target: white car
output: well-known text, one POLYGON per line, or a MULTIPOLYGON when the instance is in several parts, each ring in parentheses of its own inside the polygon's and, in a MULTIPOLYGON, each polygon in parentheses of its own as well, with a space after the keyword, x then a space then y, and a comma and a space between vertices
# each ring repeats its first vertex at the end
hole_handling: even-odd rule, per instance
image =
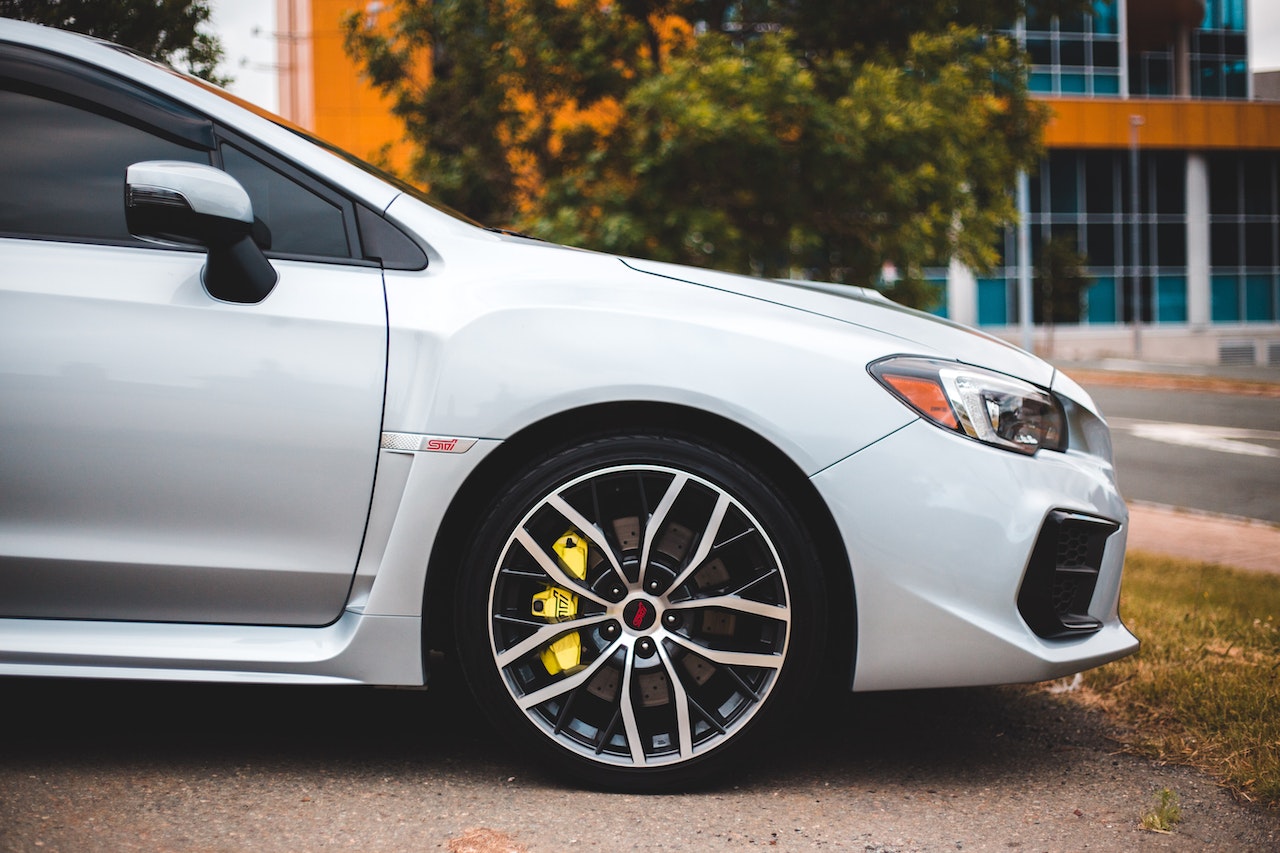
POLYGON ((1138 645, 1116 613, 1128 515, 1115 485, 1108 429, 1086 392, 1047 363, 978 332, 902 308, 860 288, 754 279, 561 247, 476 226, 218 90, 97 41, 14 21, 0 23, 0 674, 279 683, 425 685, 430 650, 454 651, 483 709, 536 759, 598 786, 656 790, 712 772, 808 697, 808 687, 824 673, 859 691, 1026 682, 1059 677, 1132 653, 1138 645))

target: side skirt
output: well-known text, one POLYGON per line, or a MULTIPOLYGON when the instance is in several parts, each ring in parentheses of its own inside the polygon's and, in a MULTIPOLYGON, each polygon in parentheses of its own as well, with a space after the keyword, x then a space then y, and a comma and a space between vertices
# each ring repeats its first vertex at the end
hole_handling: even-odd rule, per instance
POLYGON ((420 649, 421 621, 418 617, 372 616, 346 610, 337 622, 322 628, 238 626, 11 619, 0 620, 0 675, 77 677, 253 683, 422 685, 425 679, 420 649))

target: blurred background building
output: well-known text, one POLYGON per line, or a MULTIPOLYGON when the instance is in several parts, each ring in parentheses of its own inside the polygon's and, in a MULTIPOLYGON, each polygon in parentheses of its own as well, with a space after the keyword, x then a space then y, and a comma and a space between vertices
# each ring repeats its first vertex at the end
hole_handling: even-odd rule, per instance
MULTIPOLYGON (((958 264, 925 272, 940 292, 938 313, 1065 359, 1138 356, 1151 361, 1280 364, 1280 72, 1250 76, 1246 0, 1116 0, 1095 3, 1092 13, 1069 19, 1031 13, 1011 31, 1031 56, 1030 88, 1052 108, 1045 158, 1019 189, 1028 227, 1029 258, 1020 264, 1018 228, 1008 230, 999 268, 978 277, 958 264), (1051 326, 1042 322, 1040 287, 1025 285, 1049 243, 1068 246, 1083 256, 1084 283, 1051 326)), ((386 6, 376 0, 277 0, 280 113, 362 157, 400 171, 409 164, 410 151, 388 101, 370 89, 343 50, 339 21, 356 8, 371 26, 385 25, 386 6)))
MULTIPOLYGON (((1085 256, 1087 283, 1081 294, 1077 321, 1055 328, 1053 347, 1058 358, 1135 353, 1130 329, 1139 303, 1142 321, 1141 356, 1155 360, 1280 364, 1280 211, 1276 187, 1280 162, 1280 103, 1259 99, 1276 88, 1275 75, 1249 76, 1246 0, 1117 0, 1096 4, 1093 14, 1070 20, 1030 16, 1015 32, 1034 62, 1029 84, 1055 111, 1046 135, 1048 154, 1027 183, 1032 264, 1036 263, 1047 240, 1064 240, 1085 256), (1137 207, 1131 199, 1130 164, 1137 147, 1137 207)), ((1008 234, 1003 255, 1007 264, 993 274, 972 280, 961 270, 944 271, 949 316, 1018 339, 1012 328, 1018 319, 1016 232, 1008 234)))

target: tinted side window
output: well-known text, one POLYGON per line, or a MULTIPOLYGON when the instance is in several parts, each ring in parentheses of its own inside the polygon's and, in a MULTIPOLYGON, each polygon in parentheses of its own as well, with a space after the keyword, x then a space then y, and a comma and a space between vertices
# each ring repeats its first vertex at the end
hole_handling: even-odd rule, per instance
POLYGON ((127 230, 124 213, 124 187, 126 167, 138 161, 168 159, 209 164, 209 152, 170 141, 126 123, 67 104, 29 94, 0 90, 0 187, 0 234, 136 243, 127 230))
POLYGON ((229 144, 223 143, 220 147, 224 170, 238 180, 250 196, 255 216, 265 222, 271 233, 270 252, 275 253, 340 258, 349 258, 351 254, 342 209, 252 156, 229 144))

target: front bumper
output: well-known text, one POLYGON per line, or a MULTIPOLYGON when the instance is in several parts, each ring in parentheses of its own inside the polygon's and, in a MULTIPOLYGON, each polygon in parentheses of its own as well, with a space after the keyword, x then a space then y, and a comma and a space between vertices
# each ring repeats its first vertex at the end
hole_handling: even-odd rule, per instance
POLYGON ((1134 652, 1139 642, 1119 621, 1118 602, 1128 517, 1108 460, 1077 449, 1063 453, 1042 451, 1032 458, 994 449, 916 421, 870 447, 815 475, 813 481, 828 503, 844 538, 853 575, 857 625, 853 689, 858 691, 965 686, 1039 681, 1079 672, 1134 652), (1033 555, 1044 531, 1063 515, 1095 519, 1107 529, 1095 552, 1091 594, 1063 609, 1073 617, 1086 617, 1090 628, 1047 637, 1044 624, 1028 625, 1025 585, 1036 583, 1033 555))

